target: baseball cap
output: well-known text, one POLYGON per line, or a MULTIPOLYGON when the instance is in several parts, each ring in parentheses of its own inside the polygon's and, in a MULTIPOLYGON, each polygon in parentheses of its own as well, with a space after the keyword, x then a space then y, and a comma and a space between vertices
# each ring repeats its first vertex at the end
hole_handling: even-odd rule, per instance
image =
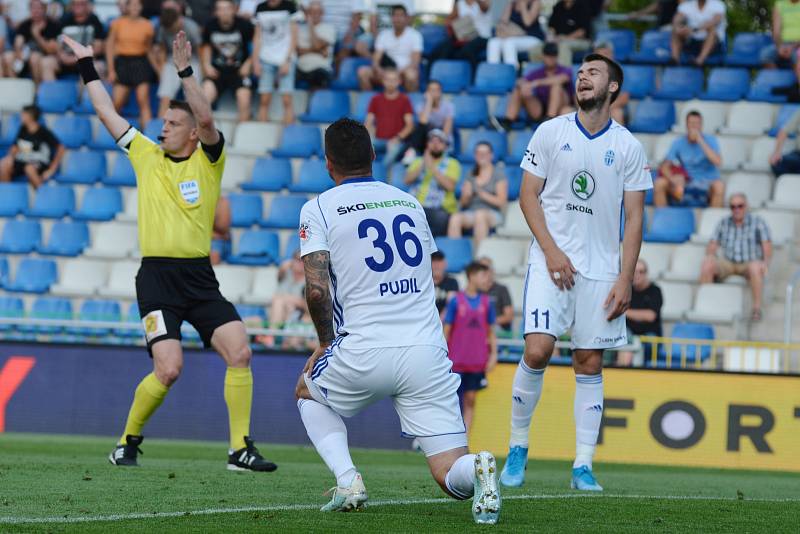
POLYGON ((449 139, 446 133, 442 130, 438 128, 434 128, 428 132, 428 136, 427 136, 429 140, 435 137, 439 139, 446 144, 449 144, 449 139))
POLYGON ((553 42, 549 42, 544 45, 542 50, 542 54, 548 56, 558 56, 558 45, 553 42))

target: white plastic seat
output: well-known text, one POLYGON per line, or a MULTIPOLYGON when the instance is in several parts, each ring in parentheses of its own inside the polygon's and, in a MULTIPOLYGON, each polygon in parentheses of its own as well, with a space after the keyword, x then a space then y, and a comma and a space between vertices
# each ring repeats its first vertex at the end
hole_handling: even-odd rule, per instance
POLYGON ((237 156, 229 156, 226 161, 221 184, 221 188, 223 192, 229 192, 237 189, 243 183, 250 180, 254 163, 254 159, 249 157, 237 156))
POLYGON ((703 131, 707 133, 714 133, 725 124, 726 117, 728 112, 728 104, 721 102, 707 101, 692 99, 680 105, 680 113, 671 131, 682 134, 686 132, 686 117, 690 111, 697 111, 701 113, 703 122, 703 131))
POLYGON ((663 162, 673 143, 680 135, 672 133, 667 133, 659 137, 655 145, 651 167, 655 169, 663 162))
POLYGON ((776 182, 772 200, 767 204, 769 208, 777 209, 800 210, 800 174, 784 174, 778 178, 776 182))
POLYGON ((61 265, 59 282, 50 287, 50 292, 55 295, 74 297, 83 297, 88 298, 94 296, 98 289, 104 285, 108 277, 108 264, 102 261, 82 259, 68 259, 61 265))
POLYGON ((739 169, 747 159, 749 149, 751 142, 747 138, 722 135, 717 137, 720 147, 720 155, 722 159, 721 170, 726 171, 734 171, 739 169))
POLYGON ((281 133, 281 128, 278 124, 265 122, 248 121, 240 123, 237 125, 233 138, 233 142, 228 151, 230 155, 266 156, 268 152, 278 146, 281 133))
POLYGON ((725 208, 706 208, 701 211, 699 224, 696 227, 696 231, 691 237, 692 243, 707 244, 713 237, 719 222, 730 215, 730 210, 725 208))
POLYGON ((117 214, 116 220, 123 222, 136 222, 138 219, 138 194, 136 188, 127 188, 123 190, 123 200, 124 208, 122 213, 117 214))
POLYGON ((17 112, 22 110, 23 107, 33 104, 36 92, 36 88, 33 81, 29 79, 17 78, 0 78, 0 93, 3 97, 0 101, 0 110, 17 112))
POLYGON ((651 243, 643 242, 639 257, 647 263, 649 277, 654 280, 660 278, 664 272, 668 271, 670 259, 675 246, 667 244, 651 243))
POLYGON ((692 244, 682 244, 675 249, 672 255, 670 269, 664 274, 663 278, 670 281, 689 282, 694 282, 699 279, 702 262, 705 255, 705 247, 692 244))
POLYGON ((652 161, 655 148, 657 141, 662 135, 651 134, 637 133, 633 136, 641 143, 647 155, 648 161, 652 161))
POLYGON ((506 216, 502 226, 497 228, 497 234, 501 236, 532 238, 531 232, 519 206, 519 202, 513 202, 508 205, 506 212, 506 216))
POLYGON ((139 262, 127 261, 115 261, 112 265, 107 285, 99 288, 98 293, 104 297, 132 300, 136 298, 135 278, 140 266, 139 262))
POLYGON ((693 308, 686 314, 687 320, 695 322, 726 323, 732 323, 741 315, 744 298, 744 290, 742 286, 723 284, 703 284, 698 287, 693 308))
POLYGON ((252 272, 250 268, 246 267, 226 265, 216 265, 214 269, 220 287, 220 291, 225 298, 232 302, 240 302, 244 296, 250 292, 251 288, 252 272))
POLYGON ((138 233, 135 225, 123 223, 108 222, 96 225, 93 225, 93 233, 92 246, 84 251, 84 255, 88 257, 99 258, 118 259, 126 257, 138 247, 137 240, 138 233))
POLYGON ((769 159, 775 148, 775 139, 767 136, 761 136, 751 143, 750 147, 748 160, 744 163, 742 168, 747 171, 758 172, 770 172, 770 168, 769 159))
POLYGON ((254 305, 265 305, 271 302, 272 298, 276 291, 278 286, 278 271, 277 267, 265 267, 257 269, 253 278, 252 290, 242 297, 243 303, 254 305))
POLYGON ((770 199, 773 180, 771 176, 765 173, 747 172, 737 172, 730 175, 726 184, 726 201, 730 199, 731 195, 735 193, 743 193, 747 196, 748 203, 751 208, 758 208, 762 206, 770 199))
POLYGON ((526 263, 527 255, 527 247, 521 246, 520 241, 493 237, 488 237, 481 242, 475 255, 476 258, 486 256, 492 259, 494 268, 497 275, 501 276, 510 274, 526 263))
POLYGON ((773 244, 778 245, 784 245, 794 241, 794 234, 796 219, 794 214, 786 211, 766 210, 757 210, 754 213, 762 217, 769 228, 773 244))
POLYGON ((508 276, 504 277, 498 278, 498 282, 506 286, 512 298, 515 313, 522 313, 524 302, 523 296, 525 292, 525 278, 520 276, 508 276))
POLYGON ((772 127, 776 113, 775 107, 768 103, 755 103, 744 101, 740 101, 733 104, 729 109, 726 124, 718 131, 722 134, 759 136, 772 127))
POLYGON ((661 310, 661 318, 665 321, 678 321, 682 320, 684 316, 692 307, 692 285, 688 283, 676 282, 659 282, 658 285, 662 293, 663 304, 661 310))

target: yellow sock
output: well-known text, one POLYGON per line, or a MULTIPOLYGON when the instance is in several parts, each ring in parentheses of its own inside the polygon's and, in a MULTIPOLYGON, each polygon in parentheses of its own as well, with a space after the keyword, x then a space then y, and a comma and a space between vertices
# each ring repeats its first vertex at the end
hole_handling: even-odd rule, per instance
POLYGON ((228 367, 224 383, 224 397, 228 408, 230 431, 230 448, 238 451, 246 446, 244 437, 249 435, 250 420, 252 400, 253 380, 250 368, 238 368, 228 367))
POLYGON ((146 423, 155 411, 161 404, 167 393, 169 388, 161 383, 156 377, 154 373, 150 373, 144 378, 136 388, 133 402, 131 406, 123 435, 119 444, 125 444, 127 435, 140 435, 143 428, 146 423))

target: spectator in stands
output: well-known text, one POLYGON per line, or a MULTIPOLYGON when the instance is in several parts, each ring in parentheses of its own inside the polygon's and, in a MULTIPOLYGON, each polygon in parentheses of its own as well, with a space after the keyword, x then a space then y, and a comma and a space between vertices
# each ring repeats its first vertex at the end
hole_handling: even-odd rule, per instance
POLYGON ((735 193, 730 198, 731 216, 720 221, 717 226, 714 236, 707 246, 706 255, 701 268, 700 283, 721 282, 731 275, 739 275, 746 278, 752 291, 752 307, 751 320, 758 321, 762 318, 762 298, 764 281, 773 252, 769 228, 762 217, 749 213, 746 196, 742 193, 735 193), (717 251, 722 248, 722 257, 717 257, 717 251))
POLYGON ((25 176, 33 187, 37 188, 52 177, 57 171, 65 151, 64 147, 47 127, 40 123, 41 112, 34 104, 23 108, 21 115, 21 126, 13 144, 5 157, 0 160, 0 181, 7 182, 18 176, 25 176))
POLYGON ((287 322, 297 322, 301 320, 307 309, 304 295, 305 281, 304 266, 299 251, 296 251, 291 258, 284 261, 279 267, 278 278, 279 283, 271 302, 269 316, 270 328, 275 329, 285 328, 287 322))
POLYGON ((431 230, 434 236, 441 236, 446 234, 450 217, 457 211, 457 200, 455 196, 455 188, 461 175, 461 166, 457 159, 445 155, 449 144, 449 138, 442 130, 434 129, 429 132, 427 145, 423 156, 416 159, 409 165, 404 180, 406 185, 410 186, 410 192, 422 204, 431 230))
POLYGON ((333 74, 333 47, 336 41, 336 35, 335 28, 330 24, 323 21, 323 8, 320 0, 312 0, 305 9, 306 18, 305 23, 299 26, 297 52, 298 56, 297 71, 297 79, 306 82, 311 90, 329 87, 333 74))
POLYGON ((554 43, 546 43, 543 49, 543 63, 542 67, 530 71, 518 80, 515 88, 508 98, 505 118, 499 120, 500 125, 507 130, 511 129, 512 124, 518 119, 521 108, 524 106, 530 120, 537 122, 557 116, 563 112, 565 107, 570 107, 573 92, 572 85, 572 72, 571 68, 559 65, 557 60, 558 52, 558 46, 554 43))
POLYGON ((792 66, 795 76, 794 82, 787 86, 777 86, 771 88, 771 93, 775 95, 781 95, 786 97, 786 103, 800 103, 800 78, 797 77, 800 75, 800 64, 797 60, 800 55, 800 47, 795 53, 795 62, 792 66))
POLYGON ((373 139, 386 144, 386 152, 383 162, 388 169, 403 151, 407 140, 414 128, 413 109, 409 98, 399 91, 400 81, 400 75, 395 69, 383 69, 382 81, 384 89, 382 93, 373 96, 369 103, 367 115, 364 123, 373 139))
MULTIPOLYGON (((336 32, 336 40, 335 47, 337 68, 342 59, 357 54, 356 47, 359 39, 365 33, 361 26, 361 18, 366 9, 364 0, 322 0, 323 12, 323 22, 332 25, 336 32)), ((369 47, 364 47, 365 58, 370 56, 369 47)))
POLYGON ((168 108, 170 101, 176 97, 181 87, 180 81, 172 57, 173 40, 179 31, 185 32, 192 49, 192 67, 195 77, 200 77, 200 67, 198 59, 198 54, 202 44, 202 34, 199 25, 193 20, 183 14, 184 8, 183 0, 164 0, 161 7, 160 21, 155 40, 155 58, 159 73, 159 85, 158 89, 159 107, 158 116, 162 117, 168 108))
POLYGON ((294 17, 296 11, 295 4, 289 0, 267 0, 256 7, 256 28, 253 46, 253 64, 254 74, 259 77, 258 90, 260 98, 258 116, 258 120, 267 122, 272 94, 277 83, 277 92, 282 95, 284 125, 294 123, 294 114, 292 97, 295 79, 295 59, 298 29, 294 17))
POLYGON ((220 195, 215 211, 212 240, 211 243, 210 260, 213 266, 219 264, 228 259, 231 252, 231 207, 229 199, 220 195))
POLYGON ((762 63, 779 68, 791 68, 796 61, 795 55, 800 45, 800 11, 797 7, 800 0, 776 0, 772 9, 772 33, 773 45, 762 51, 761 55, 762 63))
POLYGON ((419 70, 423 45, 422 35, 415 29, 409 26, 410 20, 405 8, 401 5, 395 5, 392 11, 392 29, 381 30, 375 42, 375 48, 371 66, 363 66, 358 69, 358 77, 361 90, 365 91, 370 90, 382 79, 384 70, 388 68, 393 68, 399 73, 406 91, 413 92, 417 90, 419 85, 419 70))
POLYGON ((539 21, 541 6, 541 0, 510 0, 506 6, 495 30, 495 37, 489 39, 487 46, 487 62, 492 63, 500 63, 502 53, 502 62, 518 67, 518 52, 537 47, 546 39, 539 21))
MULTIPOLYGON (((403 6, 410 19, 413 19, 415 12, 415 0, 363 0, 364 5, 370 6, 366 10, 369 14, 369 32, 359 35, 354 49, 359 57, 371 57, 371 53, 376 37, 384 30, 389 30, 393 29, 393 22, 392 18, 393 12, 395 6, 403 6)), ((356 0, 357 3, 353 9, 360 9, 362 6, 358 4, 361 0, 356 0)))
MULTIPOLYGON (((611 117, 620 124, 625 125, 625 113, 626 107, 630 99, 630 92, 623 90, 625 88, 621 89, 618 98, 610 105, 611 117)), ((614 47, 612 43, 608 41, 599 41, 594 44, 593 52, 600 54, 613 60, 614 58, 614 47)))
POLYGON ((423 97, 423 101, 417 104, 415 110, 418 120, 411 135, 407 141, 410 153, 406 152, 404 163, 408 159, 413 160, 417 154, 423 152, 427 143, 428 132, 433 129, 441 129, 452 141, 453 129, 453 123, 455 110, 451 101, 442 99, 442 87, 440 82, 434 80, 429 82, 423 97))
POLYGON ((659 174, 654 184, 654 205, 659 206, 667 206, 669 198, 678 203, 682 202, 686 189, 705 191, 708 194, 708 204, 713 207, 723 207, 725 187, 720 177, 719 168, 722 162, 719 144, 715 137, 702 131, 702 116, 698 111, 692 110, 686 115, 686 135, 676 138, 659 169, 659 174))
POLYGON ((471 427, 474 412, 477 391, 487 387, 486 374, 491 372, 497 364, 497 344, 494 328, 496 317, 496 311, 487 293, 490 285, 489 269, 479 262, 472 262, 466 267, 467 285, 464 291, 460 291, 448 302, 444 319, 444 335, 448 345, 448 356, 453 362, 452 371, 460 375, 461 381, 458 391, 461 402, 462 414, 467 433, 471 427))
MULTIPOLYGON (((773 173, 777 176, 784 174, 789 174, 800 173, 800 141, 796 144, 795 149, 790 152, 783 154, 784 145, 788 137, 793 134, 797 134, 800 130, 800 110, 797 110, 781 128, 776 138, 775 144, 775 148, 769 160, 773 173)), ((800 135, 797 139, 800 140, 800 135)))
MULTIPOLYGON (((639 259, 635 267, 630 306, 626 313, 626 318, 629 341, 632 336, 651 336, 662 337, 661 309, 664 302, 660 288, 649 279, 648 272, 648 265, 643 259, 639 259)), ((616 366, 631 366, 634 362, 634 353, 629 351, 621 351, 617 352, 616 366)), ((646 350, 640 354, 645 355, 646 350)))
POLYGON ((253 40, 254 28, 251 22, 244 18, 236 15, 236 5, 234 0, 216 0, 214 18, 210 20, 203 32, 203 45, 200 52, 204 78, 202 87, 208 101, 213 104, 227 89, 234 92, 240 121, 249 121, 251 114, 252 82, 250 76, 252 69, 252 60, 249 50, 253 40))
POLYGON ((483 256, 477 260, 489 269, 489 289, 486 291, 492 300, 497 314, 496 321, 496 325, 505 332, 510 333, 513 324, 514 316, 514 311, 513 304, 509 290, 506 286, 496 281, 496 277, 492 259, 487 256, 483 256))
POLYGON ((202 28, 208 25, 215 15, 216 7, 216 0, 186 0, 187 14, 202 28))
MULTIPOLYGON (((106 37, 105 27, 94 13, 90 0, 71 0, 67 11, 61 19, 61 34, 68 36, 85 46, 92 46, 95 56, 99 57, 103 55, 104 41, 106 37)), ((59 45, 57 54, 58 62, 58 74, 63 75, 78 75, 77 59, 68 47, 59 45)))
POLYGON ((672 27, 672 23, 679 4, 681 0, 655 0, 643 8, 629 13, 628 20, 642 20, 649 16, 654 15, 656 19, 655 27, 660 30, 665 31, 670 31, 672 27))
POLYGON ((453 5, 453 9, 446 21, 450 35, 449 39, 436 48, 432 53, 431 62, 441 59, 449 59, 464 60, 470 62, 474 71, 492 35, 493 23, 490 11, 491 5, 491 0, 457 0, 453 5))
POLYGON ((710 55, 721 51, 721 47, 725 40, 726 22, 726 6, 721 0, 684 0, 679 6, 673 21, 672 38, 672 60, 678 65, 681 61, 681 55, 684 48, 694 59, 694 65, 703 66, 710 55))
POLYGON ((459 289, 458 282, 452 277, 447 274, 447 263, 445 255, 441 251, 437 251, 431 254, 431 264, 435 293, 435 304, 440 314, 442 314, 447 303, 455 294, 459 289))
POLYGON ((125 106, 133 89, 140 111, 140 123, 143 129, 152 118, 150 100, 150 84, 155 78, 153 59, 149 55, 155 34, 155 30, 151 22, 142 16, 142 0, 126 0, 123 14, 112 22, 106 43, 106 61, 109 81, 113 84, 112 97, 115 108, 118 112, 125 106))
POLYGON ((12 30, 15 29, 26 19, 30 17, 30 5, 28 1, 24 0, 2 0, 1 2, 3 10, 3 14, 7 20, 12 30))
POLYGON ((558 44, 558 61, 561 66, 571 67, 573 63, 573 53, 589 50, 591 46, 592 23, 591 12, 588 0, 560 0, 553 8, 548 24, 548 40, 558 44))
POLYGON ((503 172, 493 164, 494 155, 492 147, 488 142, 479 142, 474 149, 475 165, 463 182, 460 200, 460 210, 450 216, 448 227, 448 238, 460 238, 464 229, 472 229, 473 233, 474 248, 476 251, 481 241, 488 236, 490 231, 502 223, 504 211, 508 201, 508 182, 503 172))
POLYGON ((3 56, 5 75, 9 77, 30 76, 37 84, 43 81, 50 81, 55 79, 58 68, 57 54, 59 47, 57 40, 60 30, 59 23, 46 17, 46 5, 40 0, 30 0, 30 18, 23 20, 16 29, 13 45, 13 50, 6 51, 3 56))

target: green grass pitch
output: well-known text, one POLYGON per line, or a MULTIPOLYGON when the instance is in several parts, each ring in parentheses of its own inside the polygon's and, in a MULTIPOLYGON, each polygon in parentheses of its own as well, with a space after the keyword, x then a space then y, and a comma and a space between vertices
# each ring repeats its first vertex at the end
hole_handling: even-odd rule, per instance
POLYGON ((371 501, 365 512, 347 514, 322 514, 316 509, 328 500, 321 494, 333 484, 333 479, 312 448, 259 445, 263 453, 281 466, 276 473, 238 473, 225 471, 226 444, 147 439, 139 469, 116 468, 105 460, 114 439, 20 434, 0 434, 0 532, 267 532, 453 532, 675 532, 797 532, 800 509, 800 474, 769 472, 715 470, 603 464, 595 465, 596 475, 607 491, 602 495, 583 495, 568 489, 570 466, 567 462, 531 461, 523 488, 505 491, 501 522, 495 526, 477 526, 472 523, 469 503, 446 500, 430 477, 423 458, 419 453, 357 450, 352 453, 367 485, 371 501))

